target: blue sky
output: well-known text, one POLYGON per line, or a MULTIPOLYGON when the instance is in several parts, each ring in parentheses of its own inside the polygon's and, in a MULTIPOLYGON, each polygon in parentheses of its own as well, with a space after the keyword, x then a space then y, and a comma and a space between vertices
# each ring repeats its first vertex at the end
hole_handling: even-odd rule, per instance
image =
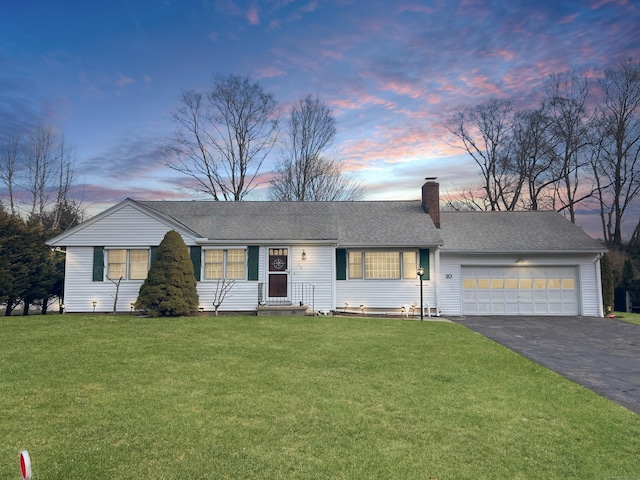
MULTIPOLYGON (((315 95, 332 107, 338 123, 337 148, 340 160, 366 186, 366 199, 417 199, 424 176, 437 176, 444 191, 474 181, 477 172, 471 159, 448 145, 443 121, 463 105, 475 104, 492 96, 513 98, 519 106, 536 103, 544 76, 566 70, 613 67, 626 57, 640 58, 640 4, 634 0, 535 1, 447 0, 350 1, 346 0, 203 0, 197 1, 149 0, 78 1, 0 0, 0 134, 41 125, 54 125, 76 149, 78 182, 83 184, 85 205, 98 210, 128 197, 139 199, 188 198, 189 192, 180 189, 180 178, 163 166, 160 148, 175 128, 170 119, 182 90, 206 90, 214 73, 250 75, 270 91, 284 108, 307 94, 315 95)), ((265 191, 257 188, 252 199, 262 199, 265 191)))

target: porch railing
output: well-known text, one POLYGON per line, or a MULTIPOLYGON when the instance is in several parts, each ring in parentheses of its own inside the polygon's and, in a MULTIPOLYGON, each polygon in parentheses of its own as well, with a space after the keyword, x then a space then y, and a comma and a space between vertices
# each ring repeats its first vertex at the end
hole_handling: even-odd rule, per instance
POLYGON ((259 281, 258 286, 258 305, 309 305, 313 311, 315 308, 315 286, 307 282, 292 282, 288 284, 288 297, 268 297, 268 284, 259 281))

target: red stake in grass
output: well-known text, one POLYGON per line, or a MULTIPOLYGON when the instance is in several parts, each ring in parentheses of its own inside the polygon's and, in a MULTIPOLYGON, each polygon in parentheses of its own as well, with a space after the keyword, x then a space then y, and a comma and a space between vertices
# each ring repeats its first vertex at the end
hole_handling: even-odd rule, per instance
POLYGON ((25 480, 29 480, 32 478, 32 474, 30 457, 28 451, 24 450, 25 451, 20 452, 20 466, 22 478, 25 480))

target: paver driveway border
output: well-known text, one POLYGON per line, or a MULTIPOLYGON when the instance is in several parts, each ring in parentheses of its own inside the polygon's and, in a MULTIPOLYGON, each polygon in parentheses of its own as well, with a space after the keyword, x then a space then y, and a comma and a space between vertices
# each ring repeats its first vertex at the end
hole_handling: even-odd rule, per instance
POLYGON ((450 319, 490 339, 627 408, 640 415, 640 326, 613 319, 593 317, 543 317, 471 316, 450 319))

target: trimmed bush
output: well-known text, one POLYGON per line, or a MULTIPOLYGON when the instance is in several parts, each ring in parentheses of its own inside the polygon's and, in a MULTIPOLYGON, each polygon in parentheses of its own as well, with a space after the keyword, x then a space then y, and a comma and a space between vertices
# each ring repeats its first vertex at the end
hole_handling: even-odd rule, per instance
POLYGON ((194 273, 194 268, 190 257, 188 248, 178 232, 172 230, 167 233, 157 249, 157 254, 151 265, 148 275, 140 289, 135 306, 136 310, 143 310, 155 316, 183 316, 197 310, 199 301, 198 294, 196 288, 197 283, 194 273))
POLYGON ((606 254, 602 256, 600 261, 601 271, 601 278, 603 301, 604 314, 613 313, 614 303, 614 280, 609 256, 606 254))

